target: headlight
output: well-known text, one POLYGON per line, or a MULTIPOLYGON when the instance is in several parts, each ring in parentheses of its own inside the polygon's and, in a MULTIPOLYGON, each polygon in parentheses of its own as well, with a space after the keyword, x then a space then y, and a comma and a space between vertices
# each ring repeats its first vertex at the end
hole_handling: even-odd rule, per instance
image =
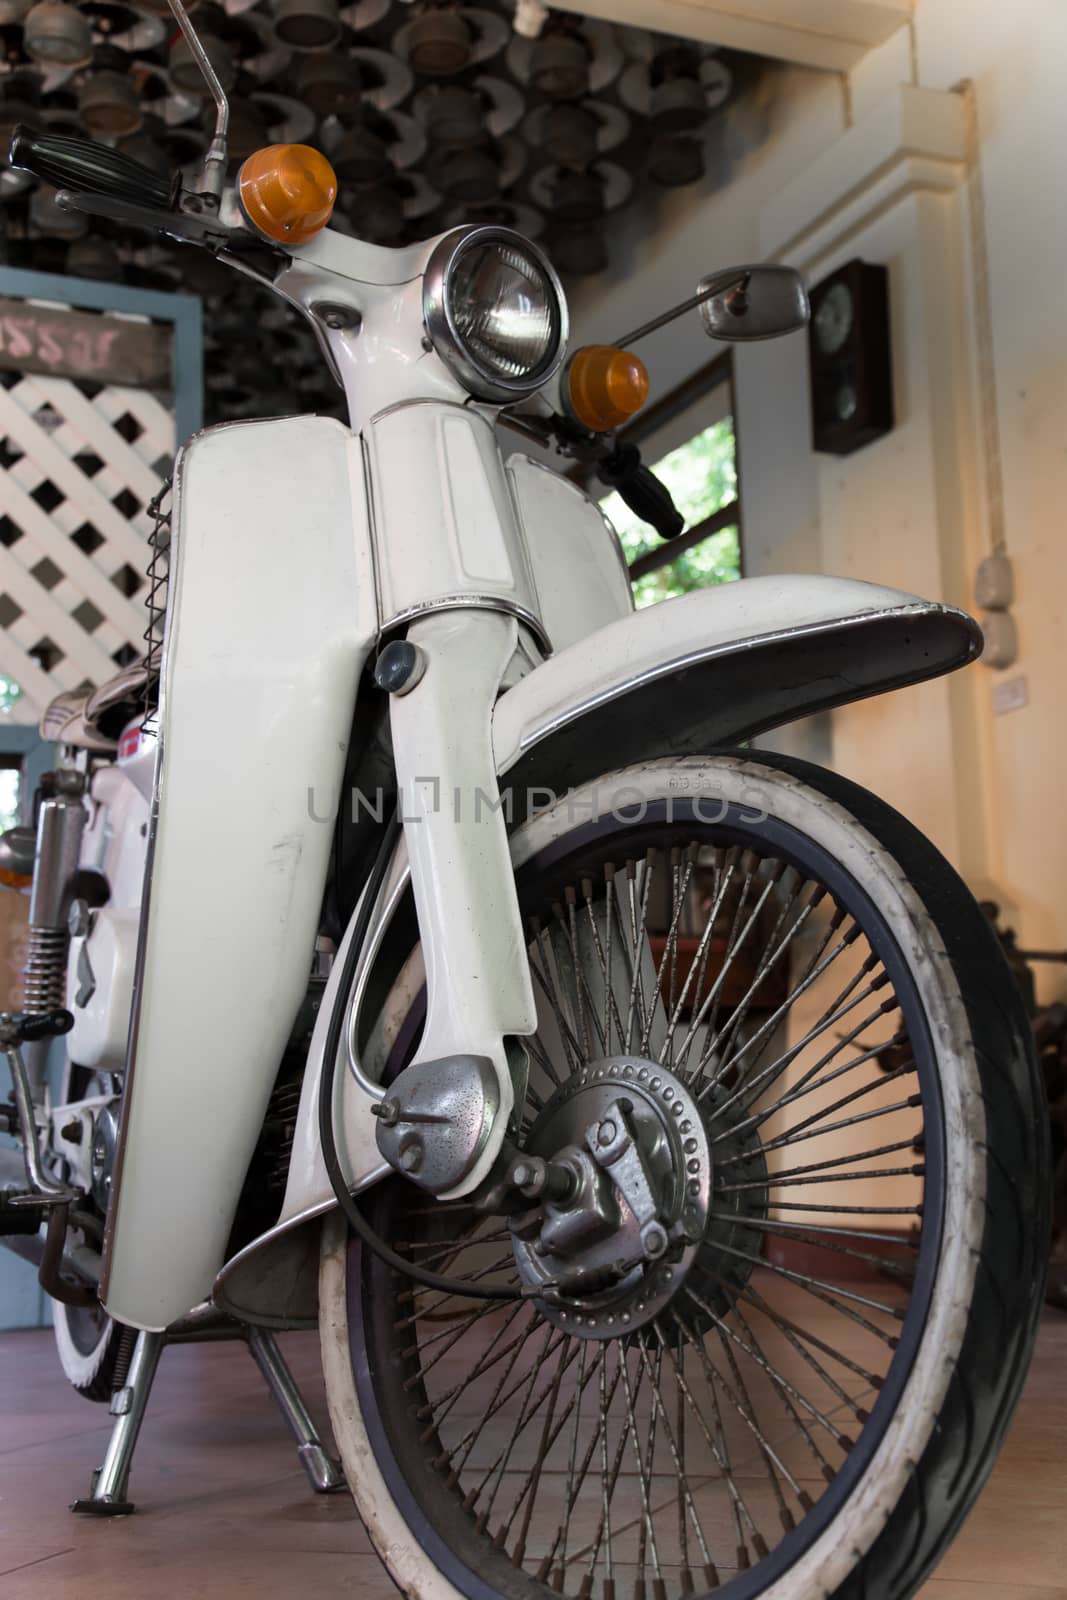
POLYGON ((504 404, 537 391, 557 369, 566 350, 567 312, 561 284, 549 263, 534 245, 510 229, 476 225, 446 235, 432 253, 424 277, 423 306, 426 329, 436 351, 475 397, 504 404))

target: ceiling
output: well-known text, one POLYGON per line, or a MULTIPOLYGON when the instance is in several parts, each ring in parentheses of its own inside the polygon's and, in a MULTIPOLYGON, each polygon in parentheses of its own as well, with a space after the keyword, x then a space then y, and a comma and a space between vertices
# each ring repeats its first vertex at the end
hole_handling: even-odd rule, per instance
MULTIPOLYGON (((565 279, 610 270, 620 219, 636 211, 654 218, 656 195, 702 182, 729 110, 751 91, 766 64, 761 57, 523 2, 517 22, 537 35, 518 33, 513 0, 469 6, 434 0, 252 0, 201 0, 188 7, 231 101, 230 150, 235 164, 267 142, 304 142, 320 148, 333 162, 341 187, 334 225, 383 245, 404 244, 466 221, 502 222, 544 242, 565 279)), ((0 140, 5 149, 14 123, 105 140, 163 173, 194 167, 210 136, 214 108, 165 0, 140 0, 136 7, 100 0, 74 5, 58 0, 0 0, 0 140)), ((209 419, 293 409, 294 385, 306 410, 331 407, 336 397, 311 337, 290 313, 196 250, 123 236, 107 224, 60 210, 49 188, 8 169, 0 170, 0 255, 12 265, 204 295, 209 419)))

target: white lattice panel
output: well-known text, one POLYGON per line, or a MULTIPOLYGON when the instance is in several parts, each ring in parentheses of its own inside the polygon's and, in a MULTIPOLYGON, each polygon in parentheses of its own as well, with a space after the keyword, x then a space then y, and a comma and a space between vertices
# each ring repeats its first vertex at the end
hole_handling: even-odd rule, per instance
POLYGON ((109 385, 91 398, 67 379, 12 375, 0 389, 0 672, 16 681, 24 692, 14 711, 14 720, 35 721, 50 699, 62 690, 103 683, 144 648, 147 541, 152 526, 144 511, 170 469, 174 445, 174 415, 148 391, 109 385))

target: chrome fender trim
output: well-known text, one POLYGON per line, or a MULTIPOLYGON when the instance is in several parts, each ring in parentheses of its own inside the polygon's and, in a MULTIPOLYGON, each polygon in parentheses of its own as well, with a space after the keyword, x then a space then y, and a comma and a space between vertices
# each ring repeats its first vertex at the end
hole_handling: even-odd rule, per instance
MULTIPOLYGON (((819 576, 748 579, 683 597, 612 622, 537 666, 499 699, 494 712, 494 744, 502 790, 511 787, 511 820, 521 821, 524 799, 567 788, 643 758, 708 751, 814 712, 943 674, 974 660, 981 650, 982 633, 972 618, 955 608, 871 584, 819 576)), ((336 1208, 318 1149, 317 1109, 322 1037, 313 1044, 299 1106, 288 1189, 278 1223, 225 1265, 213 1289, 214 1302, 250 1320, 308 1323, 315 1313, 311 1274, 321 1218, 336 1208)), ((365 1096, 346 1070, 342 1082, 343 1147, 355 1192, 380 1179, 383 1168, 366 1130, 365 1096)), ((404 853, 395 861, 381 916, 390 917, 409 880, 404 853)))
POLYGON ((751 578, 694 593, 632 614, 563 649, 520 680, 499 701, 494 714, 494 745, 499 773, 508 775, 518 814, 522 783, 534 785, 547 769, 557 786, 568 787, 639 759, 704 751, 739 741, 810 714, 947 673, 977 658, 983 644, 980 626, 962 610, 857 580, 812 576, 751 578))

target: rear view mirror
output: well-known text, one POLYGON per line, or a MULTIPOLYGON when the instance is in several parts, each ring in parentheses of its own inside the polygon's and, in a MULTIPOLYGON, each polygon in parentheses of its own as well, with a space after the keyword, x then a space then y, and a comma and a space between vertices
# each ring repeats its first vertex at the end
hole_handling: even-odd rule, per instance
POLYGON ((703 297, 698 308, 708 337, 726 341, 758 340, 777 337, 804 327, 809 320, 809 304, 806 289, 799 273, 788 266, 759 264, 720 271, 700 280, 696 294, 703 297))

